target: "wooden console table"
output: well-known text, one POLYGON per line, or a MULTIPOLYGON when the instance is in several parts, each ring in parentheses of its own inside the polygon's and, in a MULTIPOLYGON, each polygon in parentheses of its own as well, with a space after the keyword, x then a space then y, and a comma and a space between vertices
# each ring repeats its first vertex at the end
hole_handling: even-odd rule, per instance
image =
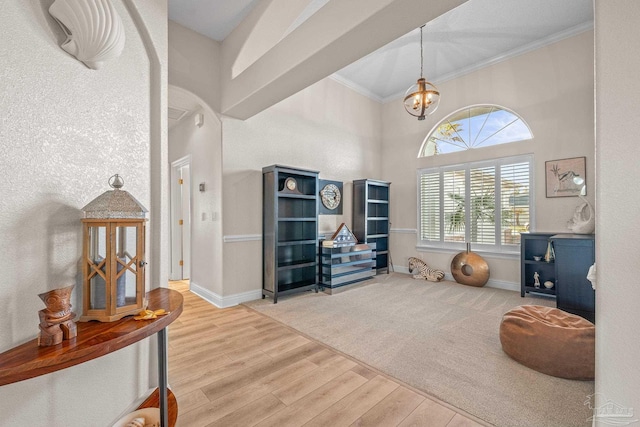
POLYGON ((158 333, 158 353, 159 389, 140 406, 151 407, 156 392, 161 419, 161 426, 166 427, 174 424, 177 417, 177 405, 173 396, 167 389, 167 342, 166 327, 183 312, 183 297, 179 292, 165 288, 157 288, 147 293, 148 308, 152 310, 164 309, 168 313, 155 319, 137 321, 129 316, 114 322, 105 323, 93 321, 77 323, 77 337, 54 346, 44 347, 38 346, 37 338, 33 340, 0 354, 0 386, 9 384, 43 375, 86 362, 128 346, 154 334, 158 333), (174 408, 171 415, 169 408, 174 408))

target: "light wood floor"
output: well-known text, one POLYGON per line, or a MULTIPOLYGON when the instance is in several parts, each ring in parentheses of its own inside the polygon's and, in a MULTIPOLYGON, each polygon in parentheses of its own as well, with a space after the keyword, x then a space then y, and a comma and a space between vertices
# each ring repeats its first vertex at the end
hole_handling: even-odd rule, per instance
POLYGON ((334 350, 310 339, 275 321, 243 306, 219 309, 188 291, 188 281, 170 282, 171 288, 181 291, 184 296, 184 312, 169 328, 169 383, 178 400, 178 426, 188 427, 209 426, 278 426, 368 426, 473 427, 482 425, 429 398, 425 395, 334 350))

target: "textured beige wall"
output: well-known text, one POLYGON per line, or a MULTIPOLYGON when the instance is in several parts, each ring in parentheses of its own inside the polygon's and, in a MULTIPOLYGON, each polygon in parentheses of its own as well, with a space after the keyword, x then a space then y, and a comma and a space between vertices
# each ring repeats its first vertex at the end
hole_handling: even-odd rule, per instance
MULTIPOLYGON (((417 202, 416 189, 416 172, 418 168, 529 153, 534 153, 535 160, 536 231, 567 231, 566 224, 580 200, 572 197, 547 199, 545 194, 544 161, 581 156, 587 157, 588 198, 593 202, 594 195, 593 56, 593 32, 589 31, 441 84, 437 84, 442 94, 442 100, 438 110, 421 123, 404 112, 400 99, 383 105, 383 178, 392 182, 391 229, 412 230, 411 234, 391 233, 391 247, 394 263, 399 266, 407 266, 407 257, 416 255, 417 202), (493 103, 512 109, 522 116, 529 125, 534 135, 533 141, 475 150, 423 159, 416 158, 423 140, 436 123, 450 113, 466 106, 481 103, 493 103)), ((504 259, 487 256, 493 280, 518 284, 520 271, 518 259, 504 259)), ((449 271, 453 253, 420 252, 420 256, 432 266, 449 271)))
MULTIPOLYGON (((75 283, 74 311, 81 312, 79 265, 81 250, 80 208, 107 189, 107 179, 118 172, 125 178, 125 188, 149 208, 155 205, 151 179, 154 172, 149 163, 166 142, 161 129, 162 115, 153 113, 164 107, 162 81, 166 86, 166 75, 161 72, 166 64, 166 4, 160 1, 150 2, 133 11, 141 14, 153 40, 158 40, 152 65, 129 9, 120 1, 113 1, 125 24, 126 45, 121 57, 107 63, 98 71, 89 69, 58 47, 65 37, 46 9, 52 2, 5 0, 0 3, 0 56, 3 64, 0 68, 0 163, 3 173, 0 206, 0 353, 34 338, 38 332, 37 311, 44 307, 36 294, 75 283)), ((150 355, 148 340, 131 347, 79 366, 0 388, 0 425, 108 425, 150 387, 150 355)), ((159 236, 150 232, 152 257, 160 252, 159 236)), ((159 224, 161 215, 154 218, 159 224)))
MULTIPOLYGON (((636 49, 640 38, 640 3, 618 0, 604 2, 596 1, 595 15, 596 25, 596 155, 597 191, 596 242, 597 276, 596 303, 596 388, 600 405, 609 400, 634 412, 632 420, 640 419, 640 343, 637 326, 640 321, 638 276, 636 260, 640 251, 640 223, 638 213, 640 202, 635 190, 636 183, 640 181, 638 130, 637 124, 640 111, 640 83, 637 78, 637 72, 640 67, 640 56, 629 54, 636 49)), ((599 421, 598 426, 610 425, 599 421)))
MULTIPOLYGON (((350 90, 330 79, 325 79, 245 121, 223 118, 223 228, 225 237, 244 235, 260 236, 262 232, 262 167, 274 164, 278 164, 320 171, 320 178, 344 181, 345 185, 344 211, 342 216, 320 216, 319 231, 335 231, 342 221, 351 224, 351 180, 363 178, 380 178, 380 143, 381 125, 379 104, 350 90)), ((261 240, 224 243, 224 296, 261 289, 262 265, 261 240)))

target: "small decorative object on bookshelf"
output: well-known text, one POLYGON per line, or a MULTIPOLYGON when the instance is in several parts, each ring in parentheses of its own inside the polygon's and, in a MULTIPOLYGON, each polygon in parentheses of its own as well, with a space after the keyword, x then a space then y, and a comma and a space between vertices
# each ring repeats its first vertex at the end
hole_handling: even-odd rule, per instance
POLYGON ((263 168, 263 284, 262 297, 271 296, 276 304, 279 295, 313 289, 317 291, 318 263, 317 259, 318 247, 317 222, 318 212, 318 172, 278 165, 273 165, 263 168))
POLYGON ((555 255, 551 241, 548 241, 547 248, 544 257, 545 262, 550 262, 554 261, 555 257, 555 255))
POLYGON ((342 223, 337 230, 332 236, 331 239, 322 241, 322 247, 331 247, 352 246, 358 243, 358 242, 351 230, 347 227, 345 223, 342 223))
POLYGON ((282 191, 287 191, 292 192, 297 194, 301 194, 297 187, 297 183, 296 179, 292 177, 288 177, 284 182, 284 187, 283 185, 282 191))
POLYGON ((540 287, 540 283, 539 276, 538 272, 534 272, 534 276, 533 274, 534 280, 534 288, 539 289, 540 287))
POLYGON ((77 315, 71 311, 71 305, 70 301, 71 293, 75 285, 71 285, 66 287, 49 291, 38 295, 45 304, 46 308, 39 311, 40 325, 39 323, 40 332, 38 338, 38 346, 53 346, 61 343, 63 339, 68 340, 76 337, 77 333, 76 324, 72 321, 77 315))

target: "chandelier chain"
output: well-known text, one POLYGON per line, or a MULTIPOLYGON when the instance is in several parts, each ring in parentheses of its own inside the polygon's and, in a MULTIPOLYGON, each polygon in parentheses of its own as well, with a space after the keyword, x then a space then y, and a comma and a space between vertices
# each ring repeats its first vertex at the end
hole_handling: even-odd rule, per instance
POLYGON ((420 52, 421 64, 421 68, 420 77, 423 78, 423 29, 425 25, 422 25, 420 28, 420 52))

